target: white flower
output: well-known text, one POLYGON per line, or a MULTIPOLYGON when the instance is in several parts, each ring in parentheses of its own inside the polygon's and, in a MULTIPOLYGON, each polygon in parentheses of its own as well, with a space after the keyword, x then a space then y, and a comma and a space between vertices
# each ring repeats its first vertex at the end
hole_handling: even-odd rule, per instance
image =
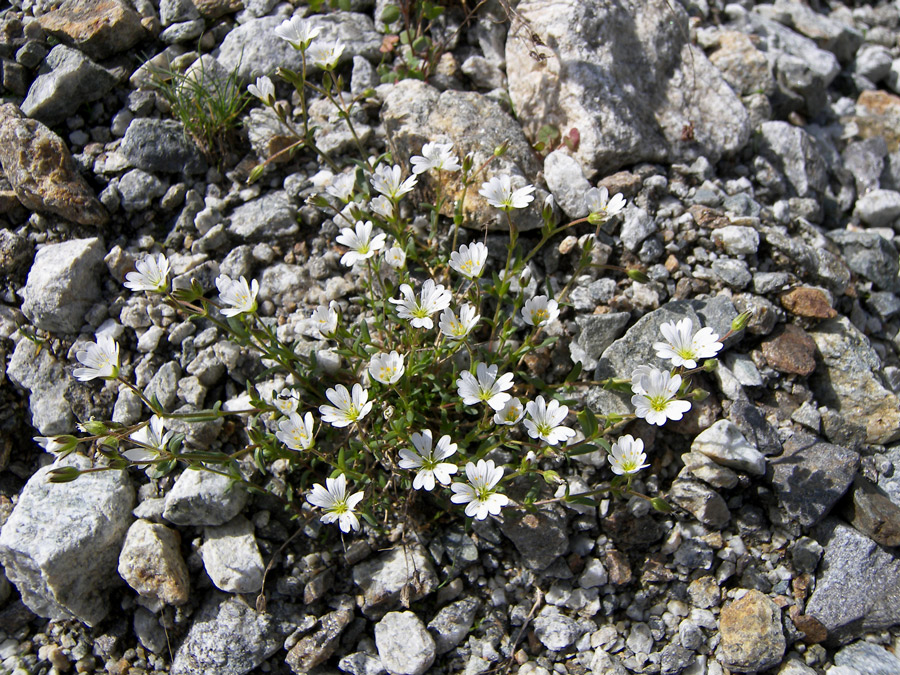
POLYGON ((287 416, 297 412, 299 404, 299 394, 295 389, 287 388, 283 388, 278 394, 272 397, 270 403, 283 415, 287 416))
POLYGON ((458 251, 451 253, 449 263, 450 267, 467 278, 474 279, 481 276, 488 254, 488 250, 485 244, 477 242, 469 246, 465 244, 461 245, 458 251))
POLYGON ((126 274, 125 287, 135 292, 146 291, 164 293, 168 290, 168 283, 167 278, 170 271, 170 266, 166 257, 161 253, 156 256, 148 255, 135 263, 135 270, 126 274))
POLYGON ((313 313, 311 318, 315 323, 321 335, 326 338, 331 336, 335 333, 338 323, 337 302, 332 300, 328 307, 321 305, 316 308, 313 313))
POLYGON ((400 457, 399 466, 404 469, 420 469, 413 481, 413 488, 418 490, 423 488, 430 492, 435 486, 435 478, 441 485, 448 485, 451 480, 450 476, 458 471, 458 467, 454 464, 441 461, 456 453, 457 445, 450 442, 450 435, 444 435, 438 441, 436 448, 432 450, 433 439, 431 430, 425 430, 421 433, 412 433, 411 438, 415 450, 404 448, 399 451, 400 457))
POLYGON ((269 106, 273 105, 275 98, 275 88, 273 83, 268 76, 262 76, 257 78, 255 84, 248 85, 248 89, 249 93, 261 100, 265 104, 269 106))
POLYGON ((119 368, 119 346, 111 336, 104 334, 99 334, 95 343, 90 343, 83 349, 77 351, 76 358, 85 368, 74 368, 73 375, 80 381, 89 381, 96 378, 109 379, 114 379, 118 376, 119 368))
POLYGON ((476 313, 475 307, 469 304, 465 304, 460 309, 459 319, 450 307, 444 309, 439 318, 439 326, 441 333, 449 339, 454 340, 461 340, 468 336, 480 319, 480 315, 476 313))
POLYGON ((413 166, 412 170, 414 174, 420 174, 432 169, 448 171, 457 171, 462 168, 455 155, 452 154, 452 144, 442 144, 434 142, 430 142, 423 145, 421 156, 412 156, 411 161, 413 166))
POLYGON ((368 367, 368 371, 372 378, 383 384, 393 384, 397 382, 405 371, 404 360, 403 356, 394 351, 388 353, 378 353, 372 356, 368 367))
POLYGON ((652 368, 637 376, 638 384, 634 383, 636 372, 632 378, 633 382, 632 389, 635 393, 631 400, 635 408, 636 416, 645 419, 647 423, 662 426, 669 419, 680 420, 691 407, 691 402, 683 400, 679 400, 675 398, 683 380, 680 375, 672 375, 667 372, 652 368))
POLYGON ((351 529, 359 531, 359 521, 354 512, 355 508, 365 495, 361 491, 348 496, 345 474, 341 474, 336 478, 326 478, 327 489, 320 484, 313 485, 312 492, 307 497, 307 502, 314 506, 322 508, 327 512, 322 517, 322 522, 327 524, 338 521, 341 531, 348 533, 351 529))
POLYGON ((290 412, 288 418, 280 421, 278 425, 279 431, 274 435, 291 450, 305 450, 312 447, 314 439, 314 423, 312 413, 308 412, 302 417, 296 412, 290 412))
POLYGON ((351 200, 354 192, 355 184, 355 175, 351 172, 341 174, 333 178, 330 184, 326 189, 327 193, 346 203, 351 200))
POLYGON ((372 402, 368 402, 368 392, 358 383, 353 385, 351 394, 344 385, 339 384, 334 388, 327 389, 326 398, 334 404, 334 406, 324 405, 319 406, 319 411, 322 416, 322 421, 339 428, 348 426, 353 423, 357 422, 367 415, 372 409, 372 402))
POLYGON ((585 201, 590 214, 598 214, 605 218, 610 218, 621 212, 626 207, 626 200, 622 194, 618 193, 610 199, 608 190, 605 186, 600 188, 592 188, 585 194, 585 201))
POLYGON ((387 220, 393 219, 394 215, 394 203, 384 195, 378 195, 371 200, 370 205, 371 212, 387 220))
POLYGON ((286 20, 275 29, 275 35, 280 38, 289 42, 296 49, 304 50, 308 48, 311 41, 320 34, 321 30, 319 27, 313 27, 310 22, 298 16, 294 16, 286 20))
POLYGON ((487 200, 490 205, 505 211, 524 208, 533 200, 532 192, 536 189, 531 185, 527 185, 514 191, 511 186, 511 180, 508 174, 492 177, 488 182, 483 183, 479 193, 487 200))
POLYGON ((410 319, 412 327, 430 329, 434 326, 430 315, 448 308, 452 297, 451 293, 440 284, 435 284, 433 280, 429 279, 424 282, 421 291, 421 300, 417 301, 411 287, 407 284, 402 284, 399 289, 404 298, 399 299, 389 298, 390 303, 398 305, 397 311, 400 318, 410 319))
POLYGON ((500 466, 495 468, 493 460, 486 460, 480 459, 477 464, 468 462, 465 469, 469 483, 453 483, 450 488, 454 493, 451 497, 451 502, 459 504, 467 504, 465 511, 466 515, 481 520, 485 519, 488 514, 499 515, 501 508, 509 504, 509 499, 505 495, 497 493, 494 489, 503 476, 503 470, 500 466))
POLYGON ((612 471, 618 475, 633 474, 648 466, 645 462, 646 458, 642 439, 635 439, 630 435, 623 435, 611 446, 609 460, 612 471))
POLYGON ((545 295, 538 295, 526 301, 523 308, 522 313, 524 321, 529 325, 536 326, 545 326, 559 317, 558 302, 545 295))
POLYGON ((671 360, 674 366, 683 366, 689 369, 696 368, 699 360, 715 357, 723 346, 718 340, 718 336, 708 327, 701 328, 697 333, 692 335, 693 327, 691 318, 683 318, 676 323, 668 322, 661 324, 660 331, 667 342, 656 342, 653 346, 658 357, 671 360))
POLYGON ((48 452, 52 454, 58 454, 68 449, 72 449, 78 446, 75 438, 71 436, 45 437, 38 436, 32 439, 39 444, 48 452))
POLYGON ((496 412, 493 418, 494 423, 499 425, 512 426, 516 425, 522 418, 525 414, 525 410, 520 401, 517 397, 511 397, 504 405, 501 409, 496 412))
POLYGON ((463 399, 463 403, 467 405, 474 405, 480 402, 484 402, 496 411, 501 410, 512 395, 503 392, 513 387, 513 376, 510 372, 497 377, 498 365, 487 366, 484 362, 479 362, 476 367, 477 377, 468 371, 463 371, 456 382, 458 393, 463 399))
POLYGON ((556 399, 551 399, 547 403, 542 396, 538 396, 535 400, 526 404, 526 411, 531 419, 525 419, 523 423, 527 430, 530 437, 539 438, 550 445, 556 445, 560 442, 567 440, 575 435, 574 430, 561 424, 568 414, 568 407, 559 403, 556 399))
POLYGON ((375 171, 371 179, 371 183, 375 190, 384 195, 393 201, 395 201, 413 189, 417 183, 417 179, 415 175, 409 177, 405 180, 401 181, 401 168, 398 164, 391 167, 385 165, 380 165, 375 171))
POLYGON ((155 414, 149 419, 149 424, 141 428, 130 435, 131 439, 141 446, 122 452, 123 456, 134 462, 143 462, 155 459, 161 452, 165 451, 167 445, 173 436, 175 432, 165 430, 164 420, 155 414))
POLYGON ((226 275, 221 275, 215 280, 220 296, 220 300, 227 306, 221 309, 222 314, 227 317, 233 317, 245 313, 253 313, 257 307, 256 299, 259 289, 259 282, 255 278, 251 286, 243 276, 238 280, 232 280, 226 275))
POLYGON ((328 45, 318 42, 309 47, 307 54, 313 64, 324 70, 333 70, 344 51, 345 47, 339 39, 333 43, 328 45))
POLYGON ((370 258, 375 255, 376 251, 384 247, 387 235, 378 232, 373 238, 373 223, 369 221, 357 221, 355 230, 348 227, 342 229, 341 234, 336 238, 336 242, 352 249, 342 256, 341 263, 351 268, 356 262, 370 258))
POLYGON ((406 258, 406 253, 402 248, 395 246, 385 251, 384 256, 387 264, 396 269, 400 269, 405 266, 406 258))
POLYGON ((655 369, 648 365, 641 365, 633 370, 631 379, 632 391, 637 394, 642 394, 646 393, 643 389, 641 383, 644 377, 651 374, 655 369))

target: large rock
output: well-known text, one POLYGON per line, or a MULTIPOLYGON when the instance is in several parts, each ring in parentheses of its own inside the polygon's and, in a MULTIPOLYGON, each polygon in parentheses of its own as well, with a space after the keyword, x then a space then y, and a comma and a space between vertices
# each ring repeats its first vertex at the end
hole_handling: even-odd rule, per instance
POLYGON ((796 433, 785 442, 783 455, 770 460, 771 471, 770 478, 783 509, 803 526, 809 527, 820 521, 846 492, 853 480, 859 465, 859 454, 850 450, 825 442, 818 438, 807 434, 796 433))
POLYGON ((64 141, 39 121, 26 118, 14 104, 9 103, 0 106, 0 164, 18 199, 26 208, 36 211, 49 212, 84 225, 101 225, 107 222, 108 215, 85 180, 78 171, 64 141))
POLYGON ((76 47, 93 59, 104 59, 127 50, 134 46, 148 35, 141 22, 141 17, 125 0, 65 0, 58 8, 40 15, 39 21, 42 29, 66 44, 76 47))
POLYGON ((822 322, 809 333, 815 342, 821 356, 823 368, 819 368, 813 376, 811 383, 820 403, 836 409, 845 417, 865 426, 867 443, 885 444, 900 438, 900 398, 884 387, 877 373, 881 368, 880 359, 866 337, 844 316, 822 322))
POLYGON ((259 613, 238 597, 228 597, 216 592, 207 600, 194 620, 188 633, 175 655, 171 670, 172 675, 194 675, 198 673, 215 673, 219 675, 246 675, 283 647, 283 637, 272 614, 259 613))
POLYGON ((781 611, 777 605, 764 594, 756 590, 749 590, 740 598, 722 609, 719 624, 721 639, 717 659, 732 671, 742 673, 753 673, 765 670, 779 664, 784 654, 786 643, 782 628, 781 611))
POLYGON ((189 579, 188 569, 180 550, 181 539, 178 532, 164 525, 143 520, 137 520, 130 526, 118 560, 118 570, 121 577, 136 591, 142 596, 167 604, 180 605, 188 601, 189 579))
POLYGON ((28 276, 23 295, 22 312, 36 327, 49 331, 64 333, 74 333, 80 330, 84 322, 84 316, 98 298, 100 290, 98 282, 103 271, 103 262, 106 251, 98 238, 75 239, 60 243, 48 245, 38 251, 28 276))
POLYGON ((706 156, 712 161, 742 148, 750 133, 748 112, 721 75, 700 49, 690 43, 687 15, 679 4, 658 0, 587 0, 579 3, 560 0, 525 0, 518 5, 506 46, 509 92, 527 135, 534 141, 542 125, 554 125, 564 132, 576 127, 581 137, 575 156, 588 171, 608 173, 623 165, 646 161, 675 162, 706 156))
MULTIPOLYGON (((454 153, 460 158, 473 152, 474 167, 480 167, 492 157, 495 149, 502 144, 508 144, 505 154, 491 161, 484 174, 484 180, 503 174, 511 175, 513 188, 536 183, 542 167, 518 123, 495 102, 477 93, 452 90, 441 92, 427 84, 414 80, 404 80, 391 88, 385 99, 381 115, 390 143, 393 159, 402 165, 408 165, 410 156, 420 153, 425 142, 434 141, 453 143, 454 153)), ((496 229, 507 230, 505 215, 488 204, 478 193, 480 185, 474 185, 467 191, 463 208, 467 224, 481 229, 486 222, 496 229)), ((539 228, 542 224, 540 209, 547 192, 538 190, 530 207, 513 212, 515 222, 521 231, 539 228)), ((445 181, 444 194, 446 198, 444 215, 451 215, 454 201, 462 196, 461 187, 453 180, 445 181)), ((426 189, 434 189, 433 177, 428 173, 419 175, 419 185, 426 189)))
POLYGON ((435 642, 422 622, 413 612, 405 612, 388 612, 375 626, 375 641, 379 656, 384 667, 392 675, 421 675, 427 671, 436 658, 436 647, 435 642))
POLYGON ((813 138, 802 129, 782 121, 769 121, 760 125, 759 134, 756 140, 759 154, 768 161, 785 176, 792 189, 792 193, 799 197, 820 197, 827 185, 826 164, 815 145, 813 138))
POLYGON ((257 593, 262 588, 264 569, 264 564, 254 534, 253 524, 240 515, 224 525, 205 528, 205 540, 200 550, 205 570, 215 585, 221 590, 232 593, 257 593))
POLYGON ((166 494, 163 517, 176 525, 215 526, 224 524, 236 516, 246 504, 248 497, 246 491, 226 476, 201 470, 186 470, 179 476, 171 490, 166 494))
POLYGON ((411 547, 399 547, 385 553, 376 559, 359 563, 353 567, 352 574, 353 580, 362 590, 364 597, 362 612, 369 618, 379 618, 401 602, 401 598, 410 603, 420 599, 437 589, 438 581, 432 565, 424 550, 416 545, 411 547))
POLYGON ((850 62, 863 41, 863 35, 859 30, 840 21, 819 13, 801 2, 794 0, 776 0, 775 5, 758 8, 759 13, 770 14, 771 18, 790 27, 814 41, 819 47, 832 53, 843 63, 850 62))
POLYGON ((867 231, 837 230, 828 233, 828 237, 838 244, 849 268, 858 274, 871 281, 880 289, 896 292, 900 289, 900 267, 897 250, 893 243, 876 232, 867 231))
POLYGON ((274 239, 296 235, 299 231, 297 220, 297 211, 284 191, 274 191, 237 207, 231 214, 228 232, 244 241, 263 241, 270 242, 274 239))
POLYGON ((70 404, 66 399, 66 394, 70 386, 76 386, 67 373, 64 364, 57 359, 50 350, 23 337, 17 343, 7 368, 7 375, 12 382, 30 392, 28 407, 31 415, 31 424, 44 436, 71 432, 74 421, 70 404))
MULTIPOLYGON (((77 619, 91 626, 97 625, 110 610, 107 595, 111 578, 115 578, 119 552, 131 520, 135 492, 125 471, 105 471, 83 475, 70 483, 52 483, 48 480, 52 465, 36 471, 19 495, 19 501, 0 532, 0 559, 8 579, 17 587, 26 606, 37 615, 55 620, 77 619)), ((91 467, 90 460, 80 455, 71 455, 60 463, 84 469, 91 467)))
POLYGON ((45 63, 51 69, 35 78, 21 107, 24 113, 49 125, 56 125, 73 115, 82 104, 102 98, 113 88, 117 80, 114 74, 98 65, 77 50, 61 45, 56 45, 45 58, 45 63))
POLYGON ((118 151, 125 159, 128 165, 150 172, 180 173, 195 174, 206 170, 206 164, 198 148, 186 135, 182 123, 172 120, 160 120, 148 118, 136 118, 129 125, 118 151))
MULTIPOLYGON (((274 37, 274 31, 285 19, 277 16, 267 16, 262 18, 252 19, 236 27, 223 40, 217 56, 219 62, 229 72, 235 70, 243 82, 250 82, 263 75, 270 76, 281 66, 298 72, 302 67, 301 53, 284 40, 274 37)), ((317 14, 306 18, 312 27, 319 27, 322 33, 314 40, 327 44, 339 38, 346 47, 338 63, 350 62, 357 54, 377 63, 380 55, 382 36, 377 33, 371 18, 363 14, 341 11, 328 14, 317 14)))
POLYGON ((816 528, 814 535, 826 548, 817 574, 815 591, 807 604, 806 613, 814 617, 826 627, 832 642, 845 643, 865 633, 881 630, 900 623, 900 560, 896 557, 856 530, 833 519, 828 519, 816 528))
POLYGON ((518 509, 505 511, 499 528, 513 543, 522 556, 527 567, 537 570, 544 570, 568 551, 569 541, 566 531, 566 519, 562 510, 548 507, 531 512, 526 512, 518 509))

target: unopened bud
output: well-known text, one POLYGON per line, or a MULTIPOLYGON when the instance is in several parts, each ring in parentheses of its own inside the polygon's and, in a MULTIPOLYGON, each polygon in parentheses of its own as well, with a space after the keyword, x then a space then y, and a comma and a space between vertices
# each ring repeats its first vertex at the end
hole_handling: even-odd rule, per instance
POLYGON ((606 216, 603 213, 596 212, 590 213, 587 217, 588 223, 595 225, 601 224, 607 220, 606 216))
POLYGON ((53 483, 64 483, 73 481, 79 477, 80 471, 75 467, 62 467, 51 470, 48 480, 53 483))
POLYGON ((495 148, 493 153, 495 157, 500 157, 504 155, 507 151, 509 145, 509 141, 505 141, 495 148))
POLYGON ((752 312, 753 311, 749 310, 744 312, 739 315, 732 321, 731 328, 731 332, 737 332, 745 329, 749 322, 752 317, 752 312))
POLYGON ((703 369, 707 372, 714 372, 717 367, 718 363, 715 359, 708 359, 703 362, 703 369))
POLYGON ((559 475, 557 471, 551 470, 547 470, 542 472, 542 476, 546 483, 550 485, 554 485, 559 484, 563 482, 559 475))
POLYGON ((97 436, 106 434, 108 431, 106 424, 104 422, 95 420, 90 420, 80 424, 77 426, 86 433, 97 436))
POLYGON ((472 170, 474 163, 474 157, 473 153, 468 153, 463 159, 462 166, 462 170, 464 174, 468 174, 472 170))
POLYGON ((544 201, 542 212, 542 217, 545 223, 549 225, 553 218, 554 214, 555 201, 552 194, 548 194, 544 201))
POLYGON ((627 270, 626 273, 627 276, 634 281, 641 283, 649 283, 650 279, 645 272, 637 269, 632 268, 627 270))
POLYGON ((709 395, 707 391, 703 389, 697 388, 692 391, 690 395, 693 400, 698 403, 703 401, 707 399, 709 395))
POLYGON ((650 500, 651 506, 657 511, 663 513, 670 513, 673 509, 663 498, 657 497, 650 500))

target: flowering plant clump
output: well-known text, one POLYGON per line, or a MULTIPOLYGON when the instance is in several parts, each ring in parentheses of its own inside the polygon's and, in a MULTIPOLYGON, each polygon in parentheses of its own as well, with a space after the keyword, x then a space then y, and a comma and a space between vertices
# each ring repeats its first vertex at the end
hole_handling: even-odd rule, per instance
MULTIPOLYGON (((160 477, 180 466, 219 472, 253 490, 269 492, 300 516, 337 524, 342 533, 383 526, 398 503, 427 505, 481 520, 501 513, 503 508, 533 506, 543 483, 554 484, 561 480, 546 464, 568 456, 597 451, 607 455, 612 478, 588 491, 556 498, 587 500, 600 493, 642 495, 631 487, 635 476, 650 465, 643 440, 620 434, 621 426, 639 418, 654 426, 682 419, 702 392, 694 388, 691 376, 722 350, 724 341, 708 327, 695 327, 690 319, 663 324, 653 350, 670 368, 652 362, 601 384, 609 389, 630 391, 633 414, 597 414, 568 393, 590 382, 580 381, 580 363, 561 384, 547 385, 532 371, 532 360, 557 342, 572 282, 590 266, 610 268, 641 281, 641 272, 595 264, 591 249, 602 225, 626 208, 625 198, 597 188, 586 194, 587 217, 559 226, 551 203, 544 203, 539 241, 526 248, 519 239, 515 212, 530 207, 536 189, 503 173, 488 179, 469 157, 459 159, 450 143, 426 142, 407 167, 363 152, 353 171, 343 171, 315 145, 315 128, 308 126, 306 96, 312 92, 334 103, 351 132, 354 101, 344 98, 341 77, 334 72, 344 47, 339 43, 320 43, 318 27, 296 16, 280 25, 275 34, 301 52, 303 68, 297 73, 280 69, 279 76, 296 86, 302 119, 295 124, 268 77, 259 78, 249 91, 298 135, 294 149, 309 149, 334 170, 331 182, 309 201, 327 212, 339 232, 332 242, 348 275, 358 277, 358 295, 302 310, 305 337, 287 341, 277 319, 259 314, 260 281, 219 275, 214 288, 174 283, 166 256, 157 252, 137 260, 124 285, 168 305, 183 318, 214 327, 262 363, 242 394, 198 412, 171 412, 121 374, 119 345, 105 333, 77 353, 76 378, 113 380, 132 391, 148 410, 147 420, 131 426, 93 421, 83 424, 87 435, 40 438, 39 442, 61 455, 88 446, 105 457, 104 468, 138 467, 160 477), (493 250, 486 232, 467 241, 459 218, 442 221, 448 179, 475 190, 504 215, 510 228, 506 251, 493 250), (535 257, 560 231, 585 226, 581 258, 563 289, 528 283, 535 257), (179 428, 228 416, 235 420, 241 444, 234 452, 192 447, 179 428), (426 227, 415 221, 411 195, 427 174, 436 190, 426 227), (310 80, 306 63, 321 70, 321 85, 310 80)), ((74 479, 78 470, 58 469, 56 480, 74 479)), ((740 330, 747 317, 738 317, 731 330, 740 330)))

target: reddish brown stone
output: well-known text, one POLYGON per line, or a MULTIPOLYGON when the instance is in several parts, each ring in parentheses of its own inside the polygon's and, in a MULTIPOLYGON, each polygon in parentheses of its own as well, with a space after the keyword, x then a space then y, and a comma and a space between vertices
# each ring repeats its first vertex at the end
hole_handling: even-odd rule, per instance
POLYGON ((613 549, 607 551, 601 556, 601 560, 608 573, 609 582, 615 585, 623 585, 629 583, 632 579, 632 571, 627 556, 618 550, 613 549))
POLYGON ((129 49, 146 37, 147 33, 141 22, 141 16, 131 8, 122 0, 66 0, 59 8, 43 14, 38 21, 44 30, 66 44, 78 48, 91 58, 97 60, 104 59, 129 49))
POLYGON ((762 352, 768 364, 774 369, 784 373, 805 376, 809 375, 815 370, 816 364, 815 358, 816 346, 812 338, 800 328, 792 324, 787 324, 781 328, 776 330, 772 337, 761 343, 762 352))
POLYGON ((626 171, 620 171, 604 178, 598 182, 598 187, 607 187, 611 196, 621 192, 626 199, 630 198, 637 194, 642 184, 642 180, 639 175, 626 171))
POLYGON ((797 287, 781 295, 780 300, 783 307, 794 315, 809 318, 826 319, 836 317, 837 313, 831 306, 825 293, 819 289, 808 287, 797 287))
POLYGON ((204 18, 215 19, 225 15, 239 11, 243 8, 243 0, 193 0, 193 3, 204 18))
POLYGON ((828 636, 827 628, 817 619, 813 616, 802 614, 797 606, 792 606, 789 611, 789 615, 795 627, 804 634, 804 642, 807 644, 814 644, 824 642, 828 636))
POLYGON ((698 225, 705 228, 714 229, 730 225, 731 221, 721 212, 706 206, 697 204, 690 207, 689 211, 698 225))

